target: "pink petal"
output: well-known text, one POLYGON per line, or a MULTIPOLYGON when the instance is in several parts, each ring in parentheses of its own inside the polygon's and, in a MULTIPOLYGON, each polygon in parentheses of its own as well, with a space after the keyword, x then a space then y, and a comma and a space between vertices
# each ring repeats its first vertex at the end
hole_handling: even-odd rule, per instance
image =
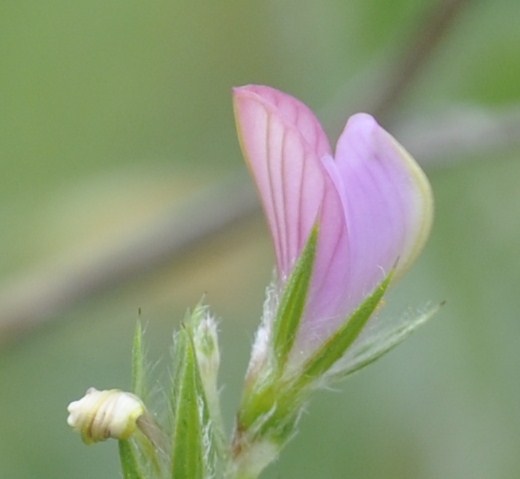
POLYGON ((234 103, 238 132, 243 151, 258 188, 274 242, 278 266, 282 278, 287 277, 304 246, 311 229, 316 219, 325 193, 324 172, 320 159, 325 155, 330 155, 330 146, 321 126, 315 116, 309 108, 295 98, 268 87, 250 85, 234 89, 234 103))
POLYGON ((431 227, 433 212, 433 201, 429 183, 419 166, 395 139, 378 125, 369 114, 357 114, 350 118, 337 144, 335 157, 338 173, 342 180, 346 220, 349 228, 350 259, 355 280, 371 288, 395 266, 397 275, 404 271, 416 257, 424 245, 431 227))
POLYGON ((315 264, 306 307, 292 355, 292 361, 299 362, 347 320, 381 281, 394 269, 396 277, 412 262, 424 244, 430 229, 433 208, 429 184, 421 170, 404 149, 367 114, 357 114, 350 119, 337 144, 335 159, 331 155, 330 146, 321 126, 312 111, 297 99, 268 87, 252 85, 234 89, 234 103, 238 131, 243 151, 258 188, 274 242, 279 272, 283 281, 288 277, 308 238, 311 228, 318 221, 319 231, 315 264))
POLYGON ((357 114, 350 118, 338 142, 335 161, 325 157, 324 162, 328 175, 325 181, 326 197, 320 222, 320 234, 314 275, 308 305, 297 342, 298 350, 305 351, 319 343, 342 324, 395 266, 397 276, 413 261, 423 246, 429 233, 433 212, 431 191, 424 173, 402 147, 367 114, 357 114), (338 231, 338 223, 343 223, 344 228, 338 231), (344 218, 339 219, 341 209, 344 218))

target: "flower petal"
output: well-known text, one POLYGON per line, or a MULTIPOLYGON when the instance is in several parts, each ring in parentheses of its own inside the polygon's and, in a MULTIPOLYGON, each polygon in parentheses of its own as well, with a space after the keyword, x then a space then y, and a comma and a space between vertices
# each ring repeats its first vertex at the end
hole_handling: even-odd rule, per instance
POLYGON ((242 149, 257 185, 273 238, 279 271, 282 279, 286 279, 304 247, 317 216, 325 193, 324 170, 320 161, 323 156, 330 155, 331 151, 327 138, 320 124, 310 109, 298 100, 288 95, 268 87, 251 85, 234 89, 234 104, 237 127, 242 149))
POLYGON ((413 261, 423 246, 430 230, 433 213, 433 201, 429 184, 422 170, 402 147, 367 114, 357 114, 350 118, 337 144, 335 161, 327 157, 323 160, 328 174, 325 180, 326 197, 320 222, 320 236, 315 266, 316 270, 311 289, 308 306, 297 343, 300 351, 308 350, 324 339, 342 324, 394 268, 394 277, 399 276, 413 261), (344 224, 344 229, 338 232, 338 224, 344 224), (337 219, 342 208, 344 217, 337 219), (332 242, 338 242, 335 251, 332 242))
POLYGON ((367 284, 371 289, 395 266, 397 275, 403 272, 415 259, 426 242, 431 227, 433 215, 433 201, 429 182, 417 163, 391 135, 381 128, 369 114, 358 114, 351 117, 337 144, 335 159, 339 175, 342 180, 346 219, 349 231, 350 259, 356 281, 367 284))

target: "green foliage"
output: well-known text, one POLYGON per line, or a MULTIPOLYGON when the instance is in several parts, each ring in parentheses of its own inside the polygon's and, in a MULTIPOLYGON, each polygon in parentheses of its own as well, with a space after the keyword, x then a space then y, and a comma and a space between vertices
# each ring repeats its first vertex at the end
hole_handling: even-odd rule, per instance
POLYGON ((145 358, 143 342, 143 329, 140 321, 138 321, 135 328, 132 351, 132 390, 136 395, 144 400, 147 392, 145 373, 145 358))
POLYGON ((177 335, 176 346, 178 358, 176 365, 175 379, 172 400, 173 414, 172 449, 172 479, 203 479, 206 473, 204 442, 204 421, 208 419, 203 417, 206 413, 205 396, 201 382, 192 340, 187 331, 184 327, 177 335))
POLYGON ((199 304, 190 314, 186 315, 185 321, 175 336, 173 354, 173 374, 171 395, 172 423, 171 452, 171 479, 207 479, 213 477, 219 469, 218 460, 224 460, 223 437, 216 381, 219 363, 218 356, 218 345, 216 335, 216 326, 212 317, 208 314, 206 306, 199 304))
POLYGON ((147 479, 146 475, 141 469, 139 457, 134 443, 130 440, 119 440, 119 452, 122 470, 124 479, 147 479))
MULTIPOLYGON (((146 456, 156 458, 156 452, 150 449, 147 439, 141 436, 141 440, 139 444, 135 439, 123 440, 119 440, 119 453, 124 479, 146 479, 146 456), (151 454, 145 455, 141 454, 138 449, 139 445, 145 446, 151 454)), ((147 391, 145 385, 145 369, 143 345, 143 332, 140 321, 137 323, 135 328, 132 351, 132 391, 143 400, 147 391)))

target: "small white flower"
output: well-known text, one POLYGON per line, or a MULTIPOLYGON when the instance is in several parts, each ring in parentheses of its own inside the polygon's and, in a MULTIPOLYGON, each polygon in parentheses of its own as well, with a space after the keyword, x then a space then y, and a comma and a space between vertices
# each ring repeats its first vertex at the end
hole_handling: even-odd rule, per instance
POLYGON ((69 416, 67 420, 68 424, 80 433, 84 442, 88 444, 102 441, 108 438, 127 439, 134 433, 137 427, 137 421, 145 412, 145 407, 141 400, 133 394, 116 389, 100 391, 92 387, 87 390, 84 397, 77 401, 71 402, 68 407, 69 416))

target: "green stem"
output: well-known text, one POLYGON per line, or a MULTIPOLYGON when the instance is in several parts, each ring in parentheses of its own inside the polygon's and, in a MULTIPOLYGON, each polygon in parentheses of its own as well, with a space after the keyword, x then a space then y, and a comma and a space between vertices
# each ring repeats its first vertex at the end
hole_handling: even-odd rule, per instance
POLYGON ((227 473, 225 479, 256 479, 264 469, 266 467, 277 458, 281 446, 267 440, 261 441, 255 441, 248 437, 246 433, 236 431, 233 443, 233 448, 227 473))

